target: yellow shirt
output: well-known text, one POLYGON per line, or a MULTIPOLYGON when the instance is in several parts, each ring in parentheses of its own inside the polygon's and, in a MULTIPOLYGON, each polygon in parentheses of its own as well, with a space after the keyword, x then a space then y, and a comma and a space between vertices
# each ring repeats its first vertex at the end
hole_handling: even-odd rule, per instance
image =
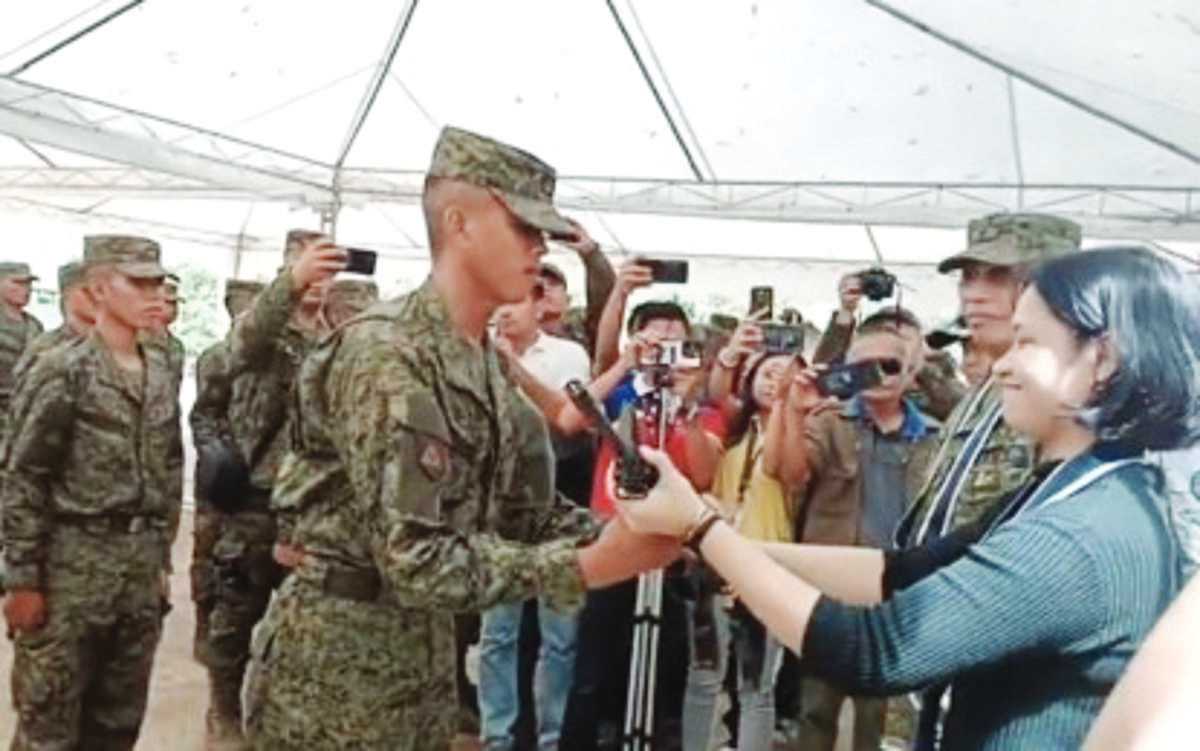
POLYGON ((751 427, 738 443, 726 450, 718 466, 711 493, 718 498, 726 508, 736 510, 735 522, 738 530, 746 538, 775 542, 792 542, 794 538, 794 524, 793 513, 783 486, 777 481, 767 476, 763 471, 760 422, 756 415, 751 427), (747 477, 747 452, 753 464, 747 477))

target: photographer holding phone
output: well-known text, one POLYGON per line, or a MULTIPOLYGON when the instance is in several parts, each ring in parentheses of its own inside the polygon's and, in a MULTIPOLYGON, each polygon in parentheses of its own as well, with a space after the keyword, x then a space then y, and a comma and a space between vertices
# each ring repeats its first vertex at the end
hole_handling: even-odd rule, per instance
MULTIPOLYGON (((936 451, 937 426, 903 395, 911 377, 908 347, 900 328, 917 324, 915 320, 889 309, 868 317, 858 328, 846 358, 848 366, 876 364, 883 376, 879 384, 861 391, 844 403, 833 402, 819 394, 816 371, 792 368, 782 386, 785 446, 801 448, 784 451, 766 466, 798 498, 796 542, 890 549, 892 531, 917 492, 936 451)), ((836 743, 839 713, 848 693, 818 676, 801 676, 799 748, 831 751, 836 743)), ((886 699, 854 697, 854 750, 878 749, 884 728, 886 699)))
POLYGON ((287 516, 270 506, 278 469, 289 446, 288 413, 301 362, 328 328, 322 309, 332 278, 346 266, 346 252, 321 233, 311 230, 291 230, 285 238, 284 264, 275 280, 256 296, 247 311, 235 320, 226 340, 227 420, 231 452, 244 464, 243 497, 209 498, 222 506, 219 530, 203 565, 209 569, 205 578, 215 583, 202 653, 209 674, 210 694, 205 733, 211 743, 237 743, 242 737, 241 685, 250 653, 251 632, 267 608, 271 593, 289 567, 294 566, 299 553, 276 541, 289 539, 287 516))

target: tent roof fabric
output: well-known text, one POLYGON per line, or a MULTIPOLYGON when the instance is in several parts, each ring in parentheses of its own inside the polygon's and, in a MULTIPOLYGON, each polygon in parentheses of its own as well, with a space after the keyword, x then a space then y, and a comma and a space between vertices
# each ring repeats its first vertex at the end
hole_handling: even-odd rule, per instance
MULTIPOLYGON (((329 210, 343 204, 386 215, 414 200, 439 127, 448 123, 479 130, 530 149, 560 169, 560 199, 570 210, 601 212, 621 225, 622 245, 654 246, 637 214, 669 214, 697 219, 961 227, 969 217, 998 210, 1039 209, 1077 216, 1094 237, 1200 241, 1200 163, 1200 93, 1200 10, 1192 0, 933 3, 769 0, 700 4, 680 0, 556 3, 541 1, 432 0, 395 4, 350 0, 334 4, 215 0, 204 3, 143 3, 13 76, 0 76, 0 134, 0 162, 0 196, 7 205, 83 210, 99 201, 145 205, 150 198, 204 199, 223 223, 230 219, 218 203, 271 202, 329 210), (989 64, 885 12, 887 5, 1000 65, 989 64), (380 68, 403 12, 411 20, 389 66, 380 68), (372 82, 382 83, 360 130, 353 128, 372 82), (649 88, 622 32, 623 27, 655 87, 649 88), (343 172, 332 168, 354 131, 343 172), (1085 101, 1108 120, 1063 99, 1085 101)), ((0 31, 0 71, 11 71, 125 4, 116 0, 50 0, 9 15, 0 31)), ((241 222, 219 229, 236 236, 241 222)), ((403 232, 422 239, 419 226, 403 232)))

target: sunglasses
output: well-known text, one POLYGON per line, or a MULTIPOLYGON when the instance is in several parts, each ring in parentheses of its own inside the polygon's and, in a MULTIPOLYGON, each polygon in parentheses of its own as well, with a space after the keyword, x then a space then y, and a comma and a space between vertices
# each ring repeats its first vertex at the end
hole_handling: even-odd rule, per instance
POLYGON ((876 359, 869 359, 861 361, 855 364, 863 365, 872 363, 878 366, 881 372, 886 375, 891 376, 899 375, 903 370, 903 363, 899 360, 895 358, 878 358, 876 359))

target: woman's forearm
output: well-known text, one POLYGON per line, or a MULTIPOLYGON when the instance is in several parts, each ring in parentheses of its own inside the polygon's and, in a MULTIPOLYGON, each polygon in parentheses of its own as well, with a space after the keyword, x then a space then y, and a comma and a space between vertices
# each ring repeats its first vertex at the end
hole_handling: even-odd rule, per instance
POLYGON ((812 585, 830 598, 851 605, 874 605, 882 602, 882 580, 884 568, 884 557, 881 550, 863 547, 836 546, 767 542, 759 542, 757 546, 774 561, 812 585))
POLYGON ((724 523, 717 523, 706 535, 700 548, 704 560, 718 572, 765 627, 786 646, 799 654, 812 612, 821 594, 818 590, 792 574, 775 562, 754 542, 742 537, 731 527, 724 523))

